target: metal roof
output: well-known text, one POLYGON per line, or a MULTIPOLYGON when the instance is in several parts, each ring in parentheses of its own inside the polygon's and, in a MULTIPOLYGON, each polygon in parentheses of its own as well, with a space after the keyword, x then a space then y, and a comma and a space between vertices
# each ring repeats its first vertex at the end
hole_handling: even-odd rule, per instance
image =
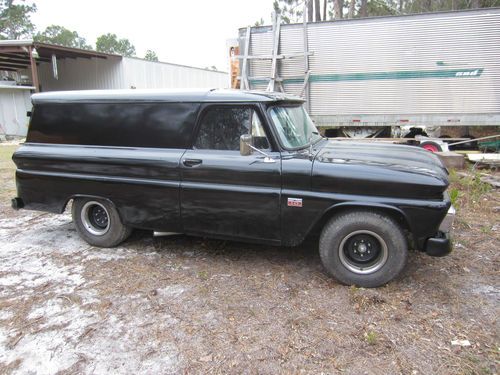
POLYGON ((228 90, 213 89, 209 90, 168 90, 164 89, 154 90, 99 90, 67 91, 40 93, 32 95, 32 100, 33 104, 46 103, 87 102, 172 102, 267 102, 285 101, 304 102, 301 98, 281 93, 277 93, 254 91, 228 90))
POLYGON ((92 50, 81 49, 77 48, 73 48, 51 44, 35 42, 33 45, 36 49, 40 57, 51 57, 52 54, 56 54, 57 58, 87 58, 89 59, 94 57, 99 58, 105 59, 111 57, 118 58, 122 58, 122 55, 99 52, 92 50))
POLYGON ((194 69, 216 73, 227 75, 228 73, 229 72, 219 70, 215 70, 207 68, 203 68, 189 65, 174 63, 163 61, 155 61, 147 60, 144 58, 139 57, 135 56, 124 56, 125 59, 136 60, 141 61, 145 61, 149 63, 156 64, 180 67, 194 69))
POLYGON ((0 40, 0 70, 14 71, 26 69, 30 66, 29 48, 36 48, 38 55, 35 59, 36 62, 50 62, 53 54, 59 59, 74 58, 88 58, 86 59, 97 58, 106 59, 110 57, 121 59, 123 57, 119 55, 97 52, 97 51, 72 48, 45 43, 34 42, 31 40, 0 40))
MULTIPOLYGON (((405 14, 388 15, 378 16, 372 16, 360 18, 354 18, 350 19, 346 18, 331 20, 307 22, 307 26, 314 24, 329 24, 334 23, 338 25, 344 24, 361 23, 396 19, 423 18, 447 16, 452 16, 462 14, 470 13, 487 14, 500 11, 500 7, 490 7, 488 8, 465 9, 457 10, 451 10, 428 12, 405 14)), ((261 26, 252 26, 252 30, 264 32, 267 30, 272 29, 272 25, 263 25, 261 26)), ((287 28, 291 26, 303 27, 303 22, 298 22, 296 23, 284 24, 280 25, 287 28)), ((239 30, 240 34, 245 32, 247 27, 241 27, 239 30)))

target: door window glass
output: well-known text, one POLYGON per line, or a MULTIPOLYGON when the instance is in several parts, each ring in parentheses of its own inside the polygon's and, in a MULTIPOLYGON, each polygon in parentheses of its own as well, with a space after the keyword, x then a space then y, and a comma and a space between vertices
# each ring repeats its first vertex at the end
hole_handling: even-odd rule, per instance
POLYGON ((205 114, 201 122, 198 134, 195 143, 195 148, 200 149, 229 150, 239 150, 240 136, 244 134, 252 134, 254 141, 254 146, 260 149, 269 149, 269 145, 261 122, 257 114, 254 109, 242 107, 238 108, 215 107, 209 109, 205 114))
POLYGON ((270 150, 270 146, 263 127, 259 117, 252 109, 252 133, 253 146, 259 149, 264 150, 270 150))

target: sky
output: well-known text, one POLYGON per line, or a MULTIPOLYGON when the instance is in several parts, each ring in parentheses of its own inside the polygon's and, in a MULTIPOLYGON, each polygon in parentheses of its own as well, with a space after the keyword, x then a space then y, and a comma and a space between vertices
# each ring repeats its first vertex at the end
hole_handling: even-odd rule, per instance
POLYGON ((229 59, 225 41, 238 37, 238 29, 250 25, 263 18, 266 24, 270 24, 273 0, 145 0, 135 1, 121 0, 31 0, 37 5, 38 11, 31 17, 37 29, 42 31, 51 24, 60 25, 76 32, 94 46, 98 36, 107 33, 114 33, 120 38, 128 38, 135 47, 137 57, 144 57, 146 50, 151 49, 155 51, 161 61, 205 68, 213 66, 220 70, 229 71, 229 59))

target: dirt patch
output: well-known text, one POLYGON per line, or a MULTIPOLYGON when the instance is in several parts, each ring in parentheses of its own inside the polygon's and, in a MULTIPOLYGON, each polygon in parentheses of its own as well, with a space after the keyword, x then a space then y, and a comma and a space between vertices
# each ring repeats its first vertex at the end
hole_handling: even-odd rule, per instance
MULTIPOLYGON (((433 258, 413 252, 404 274, 397 280, 382 288, 371 290, 342 286, 327 276, 321 267, 316 244, 312 243, 296 248, 280 248, 177 236, 154 238, 148 232, 136 232, 123 246, 113 249, 100 249, 89 246, 79 239, 68 214, 56 215, 26 211, 11 211, 5 193, 0 208, 0 373, 74 374, 107 373, 266 373, 431 374, 493 374, 498 373, 500 284, 498 257, 500 193, 490 190, 468 200, 462 183, 456 182, 459 208, 455 231, 455 251, 446 258, 433 258), (470 346, 451 345, 453 340, 468 340, 470 346)), ((2 186, 13 183, 11 170, 2 175, 2 186)))

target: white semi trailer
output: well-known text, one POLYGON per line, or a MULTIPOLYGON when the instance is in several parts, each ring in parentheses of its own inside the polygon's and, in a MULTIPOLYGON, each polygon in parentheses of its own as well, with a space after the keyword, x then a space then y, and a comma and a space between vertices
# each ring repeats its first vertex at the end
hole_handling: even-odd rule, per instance
POLYGON ((479 126, 500 126, 500 8, 477 10, 306 23, 243 28, 239 30, 239 74, 242 88, 280 90, 306 98, 309 111, 317 125, 325 129, 340 129, 348 136, 378 133, 391 128, 393 137, 406 127, 434 129, 446 126, 474 127, 479 126))

